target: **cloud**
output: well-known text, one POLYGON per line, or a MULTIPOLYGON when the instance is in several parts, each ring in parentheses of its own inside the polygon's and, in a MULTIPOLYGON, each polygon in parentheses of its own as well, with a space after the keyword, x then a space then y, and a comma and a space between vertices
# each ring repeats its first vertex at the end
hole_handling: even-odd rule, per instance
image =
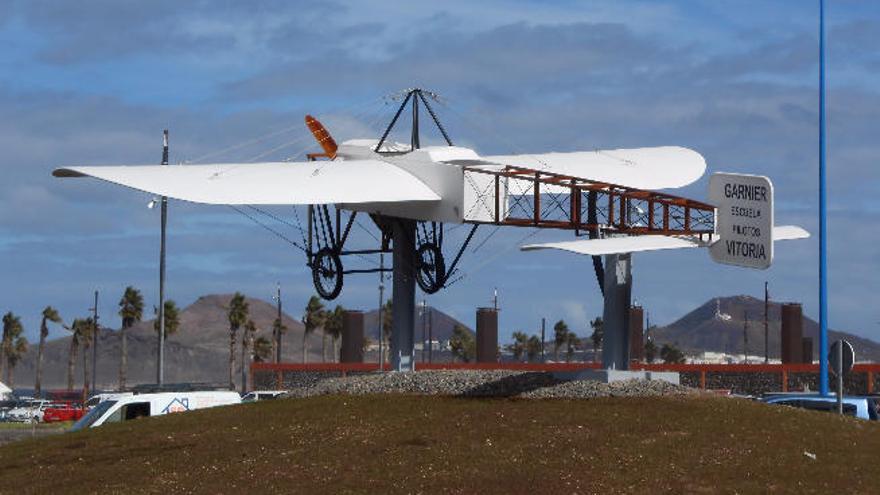
MULTIPOLYGON (((395 107, 380 96, 418 83, 439 91, 446 99, 435 106, 454 141, 490 154, 680 144, 700 150, 712 171, 760 172, 770 175, 776 185, 779 223, 799 223, 816 233, 817 128, 814 24, 784 18, 793 3, 758 19, 733 13, 720 20, 717 10, 734 12, 730 4, 700 3, 669 6, 618 1, 582 9, 523 3, 519 10, 480 5, 467 12, 456 1, 424 12, 409 5, 302 4, 282 2, 80 3, 75 6, 20 1, 14 14, 30 33, 23 41, 36 58, 0 79, 1 201, 9 207, 0 212, 0 249, 16 289, 3 291, 7 306, 29 316, 28 329, 45 303, 59 304, 65 313, 78 314, 96 285, 111 298, 131 283, 149 291, 156 286, 157 215, 144 207, 148 196, 88 180, 57 180, 48 174, 58 164, 157 163, 161 129, 172 129, 172 162, 200 157, 281 129, 290 130, 208 159, 245 161, 276 147, 267 158, 284 159, 313 144, 301 124, 304 112, 316 112, 339 139, 377 133, 395 107), (132 62, 155 53, 165 61, 162 65, 132 62), (89 85, 67 83, 70 74, 87 74, 89 85), (194 97, 168 98, 193 86, 194 97), (757 33, 742 30, 752 20, 762 26, 757 33), (21 80, 39 82, 24 89, 21 80)), ((833 308, 833 325, 872 335, 862 322, 878 320, 871 310, 846 301, 864 301, 880 289, 868 268, 877 266, 876 235, 869 227, 878 212, 875 125, 880 99, 872 78, 874 58, 868 44, 876 20, 849 25, 841 18, 830 39, 834 66, 846 66, 846 80, 829 78, 829 169, 833 308)), ((293 298, 312 293, 300 252, 232 211, 174 202, 171 208, 169 289, 182 305, 205 292, 268 291, 280 279, 293 298)), ((601 314, 601 303, 588 259, 571 255, 520 253, 514 248, 528 231, 513 229, 498 232, 476 254, 471 247, 460 266, 468 276, 430 301, 472 322, 474 301, 489 301, 494 286, 503 294, 502 333, 538 328, 540 317, 582 319, 601 314)), ((701 252, 644 254, 635 258, 636 295, 657 323, 667 323, 715 294, 758 293, 768 278, 775 297, 804 301, 806 311, 815 313, 815 238, 781 249, 770 272, 753 272, 715 265, 701 252)), ((375 277, 347 277, 343 304, 352 307, 375 306, 375 277)), ((705 179, 680 193, 705 198, 705 179)), ((542 232, 532 241, 568 238, 566 233, 542 232)), ((452 235, 447 249, 454 251, 463 235, 452 235)), ((275 223, 295 238, 296 230, 275 223)))

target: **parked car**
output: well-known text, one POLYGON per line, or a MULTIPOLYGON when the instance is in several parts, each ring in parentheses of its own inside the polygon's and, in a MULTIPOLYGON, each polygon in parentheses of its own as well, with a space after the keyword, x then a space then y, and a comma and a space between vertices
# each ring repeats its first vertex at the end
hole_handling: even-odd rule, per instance
POLYGON ((270 400, 276 399, 286 393, 286 391, 270 390, 262 390, 258 391, 253 391, 248 393, 242 397, 241 402, 252 402, 270 400))
MULTIPOLYGON (((833 395, 824 396, 816 394, 783 394, 764 397, 762 401, 769 404, 784 405, 811 410, 836 413, 838 409, 837 404, 837 397, 833 395)), ((878 407, 880 407, 880 400, 872 397, 856 396, 843 396, 843 414, 867 420, 879 420, 878 407)))
POLYGON ((42 421, 44 412, 52 401, 41 399, 29 399, 20 402, 17 406, 9 410, 6 415, 7 421, 22 422, 37 422, 42 421))
POLYGON ((104 424, 118 422, 134 420, 139 418, 155 416, 226 405, 239 404, 241 399, 238 393, 230 391, 198 391, 196 392, 172 392, 137 394, 108 398, 97 405, 72 426, 71 431, 81 430, 100 426, 104 424))
POLYGON ((19 405, 20 401, 16 400, 4 400, 0 402, 0 421, 7 421, 7 412, 19 405))
POLYGON ((80 419, 85 413, 85 408, 78 404, 71 401, 64 401, 50 404, 44 411, 42 420, 46 423, 56 422, 75 421, 80 419))

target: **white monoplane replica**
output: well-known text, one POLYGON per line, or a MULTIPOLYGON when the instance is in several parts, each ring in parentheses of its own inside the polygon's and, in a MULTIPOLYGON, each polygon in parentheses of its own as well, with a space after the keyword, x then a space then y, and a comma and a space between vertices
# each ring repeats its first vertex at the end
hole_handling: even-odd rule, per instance
MULTIPOLYGON (((327 300, 340 294, 344 274, 377 270, 344 270, 342 258, 352 254, 364 255, 391 251, 390 244, 408 244, 419 286, 427 293, 434 293, 446 285, 477 226, 485 224, 570 230, 585 239, 524 247, 562 249, 594 256, 594 262, 603 254, 690 247, 707 247, 719 241, 715 205, 657 191, 682 187, 700 179, 707 166, 701 154, 678 146, 496 156, 481 156, 473 150, 452 145, 421 89, 409 92, 380 140, 349 140, 338 145, 323 126, 309 115, 305 121, 324 151, 309 155, 307 162, 236 163, 166 166, 71 166, 54 170, 55 177, 92 177, 160 196, 210 205, 309 205, 307 263, 311 267, 316 290, 327 300), (357 213, 369 214, 382 233, 380 247, 368 250, 345 250, 345 244, 357 213), (419 147, 417 114, 420 100, 444 136, 448 146, 419 147), (471 223, 471 231, 448 267, 443 254, 443 223, 471 223), (385 142, 389 132, 410 100, 413 108, 413 136, 410 145, 385 142), (405 226, 398 235, 395 225, 405 226)), ((807 233, 796 227, 772 228, 772 240, 805 237, 807 233)), ((596 266, 601 286, 601 260, 596 266)))

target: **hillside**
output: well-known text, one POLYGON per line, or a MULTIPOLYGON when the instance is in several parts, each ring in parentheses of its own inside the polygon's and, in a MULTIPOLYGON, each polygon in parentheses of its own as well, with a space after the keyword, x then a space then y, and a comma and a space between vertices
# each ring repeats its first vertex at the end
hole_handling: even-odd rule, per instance
MULTIPOLYGON (((764 300, 742 295, 729 297, 713 298, 669 325, 652 330, 653 336, 658 343, 672 343, 689 353, 708 351, 731 353, 743 353, 743 330, 745 318, 748 314, 748 343, 750 355, 764 355, 764 331, 763 326, 764 300), (731 316, 730 320, 723 320, 715 317, 717 301, 720 301, 720 312, 731 316)), ((880 362, 880 343, 847 333, 830 330, 829 337, 832 341, 843 337, 853 344, 857 360, 880 362)), ((769 353, 771 358, 780 357, 781 303, 771 301, 769 305, 768 318, 769 353)), ((804 315, 803 326, 804 337, 813 337, 814 359, 817 359, 819 324, 804 315)))
MULTIPOLYGON (((473 334, 473 330, 469 326, 464 324, 451 316, 429 305, 425 314, 427 319, 423 319, 421 307, 419 305, 416 309, 415 318, 416 341, 421 342, 423 329, 427 333, 427 326, 430 321, 432 325, 432 334, 435 341, 441 341, 449 340, 452 334, 453 328, 457 325, 461 325, 473 334)), ((365 334, 374 341, 378 341, 378 318, 379 314, 378 310, 373 310, 365 313, 364 317, 365 323, 365 334)))
POLYGON ((0 446, 0 486, 13 487, 19 493, 68 493, 72 487, 83 493, 240 493, 367 493, 663 493, 873 493, 880 482, 873 453, 880 449, 880 425, 867 421, 728 398, 706 397, 601 398, 586 400, 516 400, 405 396, 333 396, 287 399, 211 409, 108 425, 92 430, 0 446))

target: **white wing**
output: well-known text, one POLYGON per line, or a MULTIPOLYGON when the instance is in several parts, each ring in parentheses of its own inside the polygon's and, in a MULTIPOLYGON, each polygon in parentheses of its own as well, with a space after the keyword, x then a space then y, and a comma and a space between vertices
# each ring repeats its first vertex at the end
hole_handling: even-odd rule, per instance
MULTIPOLYGON (((644 236, 617 237, 589 240, 581 240, 525 245, 520 248, 524 251, 551 249, 562 250, 584 255, 604 255, 672 249, 707 247, 718 239, 716 235, 710 242, 701 242, 698 237, 688 236, 677 236, 643 235, 644 236)), ((809 233, 801 227, 792 225, 773 226, 773 241, 802 239, 809 237, 809 233)))
POLYGON ((57 177, 92 177, 161 196, 198 203, 238 205, 242 204, 259 205, 319 204, 343 203, 352 204, 379 202, 438 201, 441 197, 418 178, 394 165, 376 160, 357 160, 353 161, 291 162, 242 164, 65 167, 54 170, 53 175, 57 177))
POLYGON ((522 167, 634 188, 652 190, 683 187, 699 179, 703 174, 706 168, 705 160, 700 154, 688 148, 673 146, 646 148, 586 151, 580 152, 493 156, 482 157, 484 160, 505 165, 522 167))

